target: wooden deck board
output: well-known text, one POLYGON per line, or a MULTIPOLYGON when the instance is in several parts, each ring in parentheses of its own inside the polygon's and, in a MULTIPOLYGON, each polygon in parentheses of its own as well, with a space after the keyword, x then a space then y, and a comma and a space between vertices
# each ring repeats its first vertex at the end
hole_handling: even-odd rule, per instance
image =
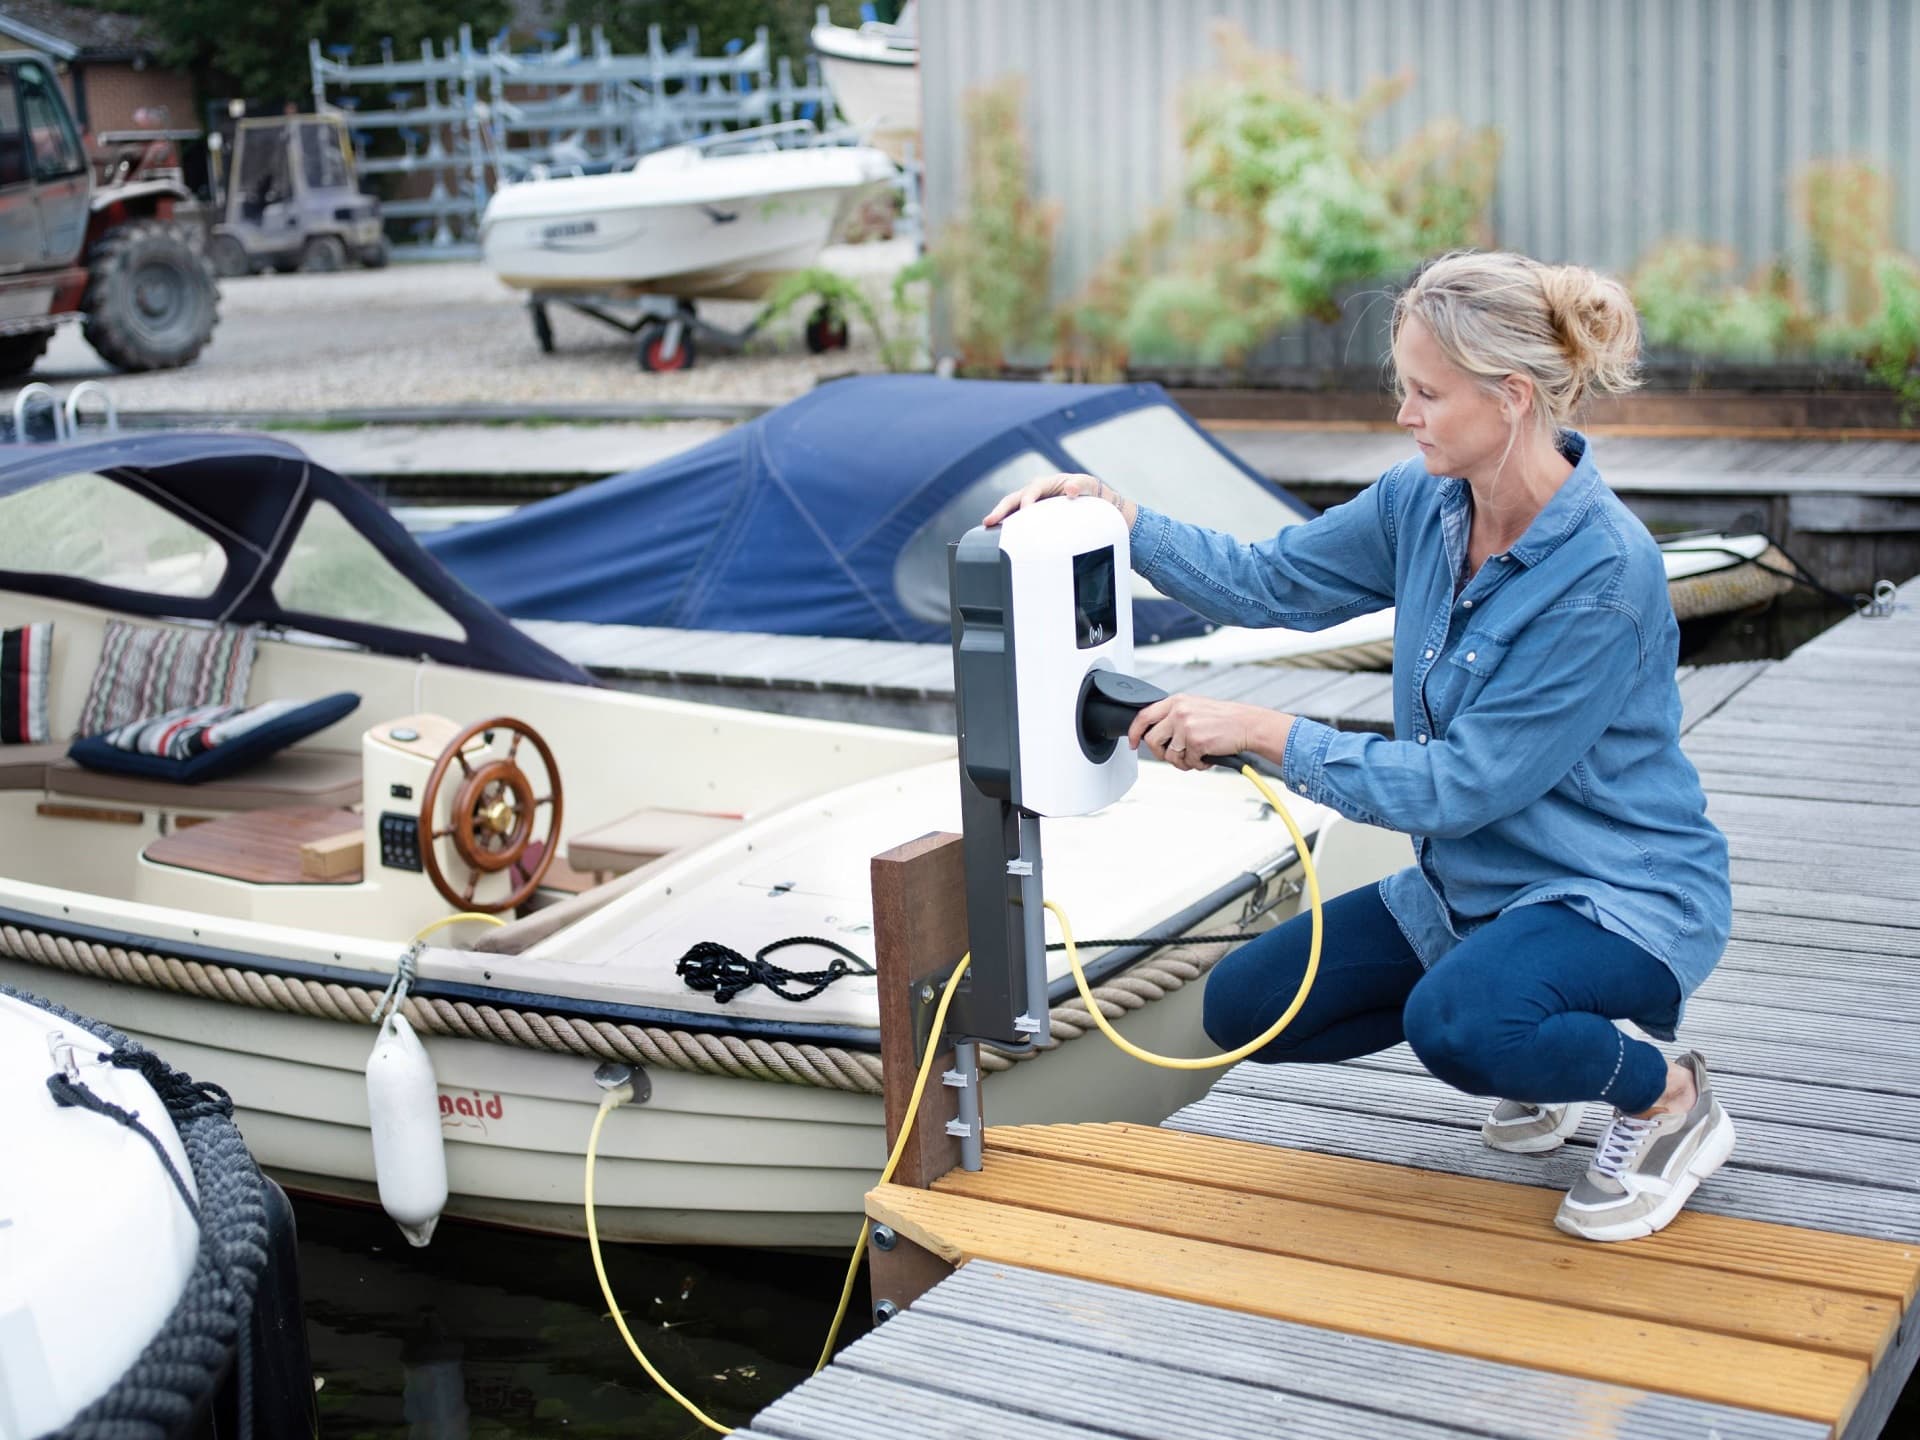
POLYGON ((1876 1360, 1890 1343, 1902 1306, 1894 1299, 1849 1293, 1829 1285, 1706 1269, 1626 1247, 1591 1246, 1545 1230, 1507 1237, 1500 1246, 1488 1246, 1483 1235, 1440 1221, 1356 1211, 1286 1197, 1213 1186, 1195 1178, 1146 1177, 1073 1161, 999 1152, 981 1173, 952 1172, 933 1186, 939 1192, 1056 1214, 1094 1217, 1140 1231, 1389 1274, 1449 1287, 1528 1299, 1547 1297, 1568 1308, 1613 1314, 1876 1360))
POLYGON ((1478 1358, 1523 1364, 1578 1378, 1616 1383, 1629 1377, 1642 1388, 1842 1426, 1865 1390, 1869 1366, 1861 1359, 1567 1307, 1544 1300, 1509 1297, 1202 1241, 1152 1234, 1097 1219, 1042 1213, 953 1195, 888 1185, 868 1193, 868 1215, 951 1262, 985 1258, 1159 1293, 1478 1358))

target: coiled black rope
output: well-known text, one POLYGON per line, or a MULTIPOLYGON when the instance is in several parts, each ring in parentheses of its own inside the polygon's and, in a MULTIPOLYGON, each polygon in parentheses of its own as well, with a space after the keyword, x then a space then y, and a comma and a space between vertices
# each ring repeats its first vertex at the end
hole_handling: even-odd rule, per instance
POLYGON ((696 942, 676 963, 676 972, 695 990, 712 993, 717 1003, 726 1004, 757 983, 785 1000, 800 1002, 814 997, 848 974, 874 975, 874 966, 843 945, 821 937, 793 936, 765 945, 751 958, 717 941, 696 942), (817 946, 833 952, 835 956, 823 970, 793 971, 770 962, 766 957, 776 951, 793 946, 817 946))

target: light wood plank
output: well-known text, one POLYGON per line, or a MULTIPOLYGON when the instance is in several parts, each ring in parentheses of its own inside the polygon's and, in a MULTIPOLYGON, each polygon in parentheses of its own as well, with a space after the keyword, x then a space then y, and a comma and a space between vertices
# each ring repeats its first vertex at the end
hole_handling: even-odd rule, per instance
MULTIPOLYGON (((1435 1171, 1412 1176, 1401 1166, 1129 1124, 990 1126, 985 1134, 989 1157, 1003 1152, 1102 1165, 1113 1171, 1175 1179, 1204 1175, 1211 1185, 1389 1217, 1430 1221, 1492 1236, 1532 1239, 1549 1230, 1561 1196, 1551 1191, 1435 1171)), ((1824 1285, 1909 1303, 1920 1289, 1920 1244, 1907 1245, 1686 1211, 1664 1232, 1634 1243, 1637 1250, 1689 1266, 1824 1285)))
POLYGON ((1141 1176, 1092 1164, 997 1152, 981 1172, 952 1171, 935 1183, 935 1190, 989 1202, 1124 1225, 1133 1229, 1339 1265, 1445 1285, 1525 1298, 1550 1299, 1556 1304, 1877 1360, 1889 1346, 1903 1307, 1898 1301, 1811 1284, 1685 1265, 1627 1247, 1596 1246, 1546 1229, 1490 1247, 1484 1234, 1426 1220, 1384 1216, 1210 1185, 1202 1175, 1179 1178, 1141 1176))
POLYGON ((1013 1210, 953 1195, 889 1185, 868 1192, 867 1214, 954 1263, 987 1258, 1267 1315, 1436 1349, 1819 1421, 1840 1428, 1865 1389, 1869 1367, 1860 1360, 1637 1319, 1631 1320, 1542 1302, 1458 1289, 1187 1239, 1152 1235, 1097 1221, 1013 1210))

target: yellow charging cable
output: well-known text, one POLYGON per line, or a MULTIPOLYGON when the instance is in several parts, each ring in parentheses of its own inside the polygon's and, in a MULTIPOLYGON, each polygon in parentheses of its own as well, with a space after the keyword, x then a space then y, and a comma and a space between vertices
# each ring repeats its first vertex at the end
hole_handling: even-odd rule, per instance
POLYGON ((585 1183, 585 1213, 590 1249, 601 1292, 619 1332, 637 1361, 658 1386, 703 1426, 722 1435, 731 1435, 733 1430, 713 1419, 668 1381, 653 1365, 639 1346, 626 1323, 613 1293, 604 1263, 597 1228, 594 1198, 594 1176, 598 1142, 604 1122, 611 1111, 632 1098, 632 1084, 623 1084, 610 1090, 603 1096, 590 1133, 586 1158, 585 1183))
POLYGON ((415 934, 410 944, 417 945, 426 938, 442 929, 463 921, 480 921, 496 927, 502 927, 507 923, 494 914, 470 911, 457 913, 442 917, 430 923, 415 934))
MULTIPOLYGON (((1312 919, 1308 964, 1291 1004, 1264 1033, 1232 1051, 1212 1057, 1166 1057, 1139 1047, 1119 1034, 1103 1014, 1082 969, 1068 918, 1056 903, 1043 902, 1060 923, 1067 958, 1079 992, 1098 1028, 1123 1052, 1147 1064, 1169 1069, 1196 1070, 1217 1068, 1238 1062, 1275 1040, 1296 1017, 1308 997, 1317 976, 1323 940, 1322 896, 1308 845, 1297 824, 1275 792, 1249 764, 1240 769, 1285 824, 1301 861, 1312 919)), ((622 1337, 647 1374, 673 1399, 704 1426, 724 1436, 735 1432, 715 1421, 669 1383, 649 1361, 629 1331, 611 1289, 602 1258, 595 1215, 593 1178, 599 1138, 607 1113, 633 1097, 630 1084, 611 1089, 601 1102, 589 1138, 586 1160, 585 1210, 589 1242, 602 1294, 622 1337)), ((826 1367, 847 1314, 872 1224, 864 1218, 845 1276, 836 1311, 814 1373, 826 1367)), ((930 1045, 917 1073, 900 1130, 877 1183, 888 1183, 903 1155, 938 1049, 930 1045)), ((929 1034, 941 1036, 954 993, 970 962, 970 953, 962 958, 943 988, 929 1034)))
MULTIPOLYGON (((605 1269, 598 1234, 594 1195, 594 1175, 600 1134, 607 1114, 633 1097, 631 1084, 615 1087, 603 1097, 590 1133, 586 1154, 585 1213, 590 1248, 601 1292, 617 1328, 637 1361, 659 1387, 702 1425, 724 1436, 735 1432, 713 1419, 665 1379, 644 1354, 625 1323, 605 1269)), ((902 1157, 939 1047, 930 1044, 915 1079, 906 1110, 906 1116, 877 1183, 883 1184, 890 1180, 902 1157)), ((836 1309, 815 1373, 826 1366, 848 1311, 872 1222, 863 1219, 836 1309)), ((942 1034, 953 996, 970 963, 970 953, 963 956, 944 986, 932 1023, 931 1036, 942 1034)))
POLYGON ((1271 1043, 1290 1025, 1304 1005, 1317 976, 1322 951, 1323 929, 1322 896, 1309 848, 1297 824, 1273 790, 1251 765, 1243 765, 1240 772, 1252 783, 1285 824, 1301 861, 1311 914, 1311 938, 1306 969, 1292 1002, 1265 1032, 1232 1051, 1209 1057, 1168 1057, 1144 1049, 1120 1035, 1104 1015, 1083 972, 1068 918, 1059 906, 1049 901, 1042 902, 1060 923, 1067 958, 1080 996, 1094 1021, 1103 1034, 1127 1055, 1149 1065, 1174 1070, 1204 1070, 1226 1066, 1244 1059, 1271 1043))

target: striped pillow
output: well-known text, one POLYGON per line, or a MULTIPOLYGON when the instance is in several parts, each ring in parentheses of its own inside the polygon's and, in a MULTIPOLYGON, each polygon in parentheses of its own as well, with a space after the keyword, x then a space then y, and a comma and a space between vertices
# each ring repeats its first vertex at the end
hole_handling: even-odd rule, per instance
POLYGON ((282 698, 244 709, 235 706, 211 705, 186 708, 135 721, 105 733, 100 738, 117 749, 178 760, 189 759, 302 708, 307 702, 282 698))
POLYGON ((151 626, 118 620, 107 621, 102 648, 79 720, 78 735, 95 735, 164 712, 209 705, 241 705, 244 700, 258 639, 254 629, 225 626, 202 630, 151 626))
POLYGON ((8 629, 0 633, 0 744, 46 743, 49 738, 47 711, 48 670, 53 626, 51 621, 8 629))

